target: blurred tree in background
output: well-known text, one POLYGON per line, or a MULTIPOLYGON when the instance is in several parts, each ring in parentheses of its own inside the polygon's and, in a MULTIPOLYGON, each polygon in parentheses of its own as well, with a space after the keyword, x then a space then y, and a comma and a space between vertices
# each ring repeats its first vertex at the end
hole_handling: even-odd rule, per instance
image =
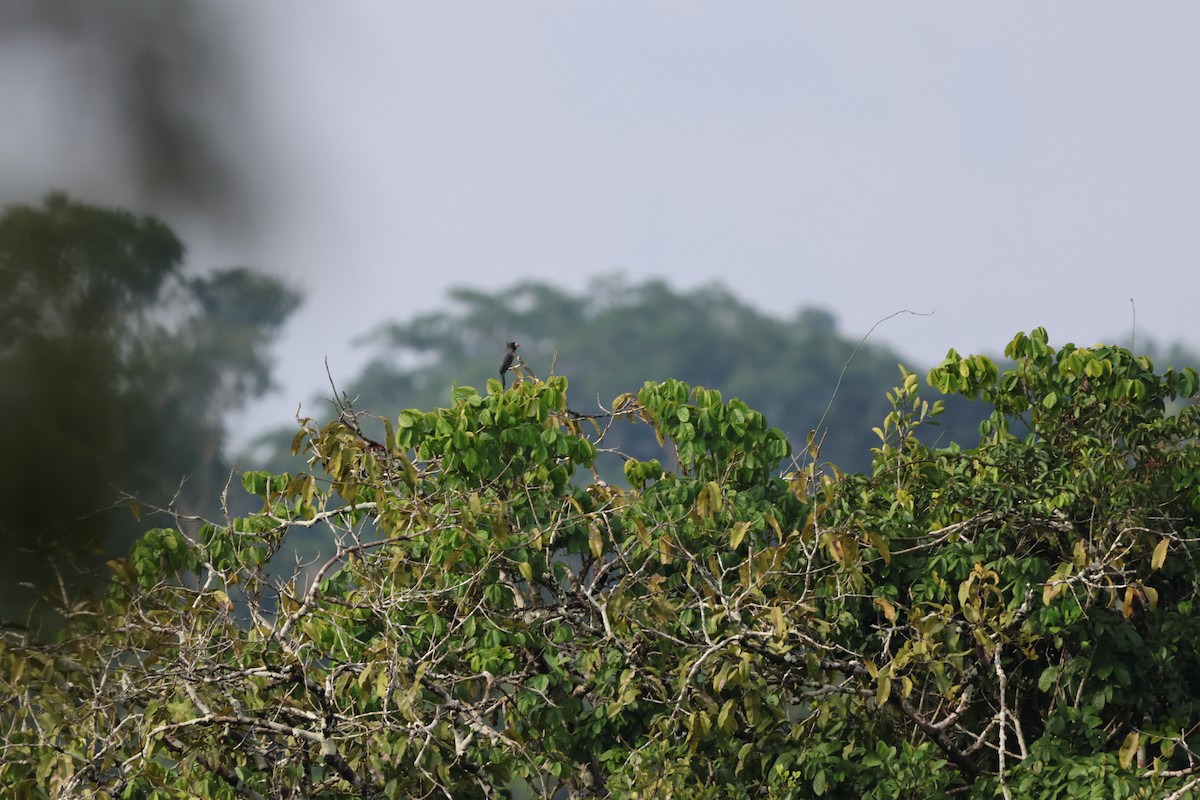
POLYGON ((183 511, 211 510, 229 471, 222 455, 224 413, 269 388, 271 369, 266 347, 300 299, 276 280, 239 267, 192 278, 183 273, 184 246, 170 229, 158 220, 76 202, 63 195, 50 195, 41 206, 13 205, 0 219, 0 372, 4 377, 0 400, 0 448, 6 454, 0 490, 0 540, 7 555, 0 569, 0 608, 8 615, 28 601, 17 581, 38 587, 53 586, 50 564, 61 554, 83 557, 123 551, 139 527, 121 499, 122 493, 135 494, 154 506, 173 502, 183 511))

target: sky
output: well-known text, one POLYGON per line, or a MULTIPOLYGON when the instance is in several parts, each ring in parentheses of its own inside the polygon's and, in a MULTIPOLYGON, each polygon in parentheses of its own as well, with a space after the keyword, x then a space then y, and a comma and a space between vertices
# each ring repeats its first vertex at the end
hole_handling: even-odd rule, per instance
MULTIPOLYGON (((285 277, 308 296, 277 349, 282 389, 235 418, 235 442, 253 429, 286 423, 325 386, 324 359, 348 383, 367 353, 349 343, 381 322, 437 309, 453 285, 503 286, 530 277, 578 290, 597 274, 620 271, 635 279, 662 277, 681 290, 718 281, 766 312, 786 317, 809 305, 832 310, 845 334, 856 338, 896 311, 871 336, 927 367, 947 351, 999 353, 1015 332, 1045 325, 1053 343, 1159 339, 1200 345, 1195 313, 1200 280, 1200 5, 1190 2, 1131 4, 1081 2, 980 4, 755 2, 446 3, 229 1, 219 5, 252 136, 238 158, 260 201, 254 236, 221 236, 190 220, 176 220, 201 264, 250 263, 285 277)), ((22 133, 11 120, 0 124, 0 159, 22 133)))

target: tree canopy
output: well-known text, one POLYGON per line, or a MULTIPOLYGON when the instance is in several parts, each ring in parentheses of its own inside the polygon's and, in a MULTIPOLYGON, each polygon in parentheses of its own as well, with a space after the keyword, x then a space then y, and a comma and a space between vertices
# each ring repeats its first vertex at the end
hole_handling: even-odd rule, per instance
POLYGON ((245 473, 244 486, 261 500, 260 512, 208 525, 194 537, 172 527, 150 530, 113 569, 107 596, 70 608, 70 625, 48 644, 10 633, 0 642, 0 685, 8 710, 0 719, 0 785, 10 795, 171 797, 182 791, 213 797, 711 797, 715 798, 1186 797, 1200 786, 1200 633, 1196 619, 1200 517, 1200 377, 1191 369, 1156 372, 1149 359, 1115 346, 1053 348, 1040 328, 1009 343, 1010 368, 952 351, 927 377, 937 391, 987 404, 988 417, 971 443, 928 444, 916 434, 942 411, 915 375, 902 370, 864 472, 842 471, 801 450, 743 400, 669 378, 617 396, 599 416, 572 410, 566 376, 457 388, 449 408, 402 410, 377 441, 361 432, 361 416, 343 402, 333 423, 307 423, 297 439, 313 469, 292 474, 245 473), (645 425, 670 447, 669 459, 625 459, 622 483, 596 467, 616 430, 645 425), (329 559, 278 575, 281 546, 294 532, 316 528, 335 542, 329 559))
POLYGON ((126 509, 113 514, 112 507, 128 494, 186 511, 217 510, 216 493, 229 474, 222 456, 224 429, 222 415, 270 386, 269 343, 300 298, 276 280, 239 267, 195 277, 184 272, 184 246, 170 228, 156 218, 85 204, 56 193, 37 206, 14 205, 0 215, 0 371, 5 376, 0 398, 0 448, 8 455, 4 481, 0 483, 0 539, 7 556, 0 570, 0 607, 13 614, 18 583, 55 584, 48 565, 64 553, 124 552, 140 528, 126 509))
MULTIPOLYGON (((903 356, 888 348, 842 335, 829 311, 804 307, 789 319, 772 316, 747 305, 725 287, 714 285, 681 292, 658 280, 636 282, 613 274, 572 292, 540 282, 520 282, 492 291, 463 288, 452 290, 447 308, 384 325, 364 340, 375 352, 365 369, 344 387, 371 410, 440 405, 455 385, 476 385, 495 375, 507 339, 522 343, 521 355, 536 375, 568 374, 577 405, 588 408, 650 380, 678 379, 736 396, 765 414, 798 444, 811 429, 821 429, 823 456, 851 470, 868 466, 871 429, 888 410, 884 395, 903 356)), ((952 401, 936 435, 948 440, 972 432, 981 418, 980 410, 952 401)), ((639 430, 616 431, 626 452, 648 459, 658 452, 654 438, 639 430)), ((274 435, 276 456, 271 462, 281 471, 289 468, 285 454, 291 431, 274 435)))

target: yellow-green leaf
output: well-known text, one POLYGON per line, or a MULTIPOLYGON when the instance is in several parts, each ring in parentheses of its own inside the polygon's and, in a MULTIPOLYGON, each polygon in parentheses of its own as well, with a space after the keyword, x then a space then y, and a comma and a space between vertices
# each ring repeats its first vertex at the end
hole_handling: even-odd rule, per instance
POLYGON ((734 704, 732 699, 725 701, 718 714, 717 721, 718 728, 723 729, 727 728, 730 715, 733 709, 734 704))
POLYGON ((1043 590, 1043 601, 1044 605, 1049 605, 1051 601, 1067 587, 1066 577, 1071 569, 1071 564, 1064 563, 1059 566, 1051 580, 1046 583, 1043 590))
POLYGON ((707 484, 709 503, 713 512, 721 512, 723 504, 723 497, 720 485, 716 481, 711 481, 707 484))
POLYGON ((659 560, 661 564, 666 565, 670 564, 672 559, 670 544, 667 538, 664 536, 658 539, 659 560))
POLYGON ((1082 568, 1086 566, 1088 562, 1088 556, 1085 545, 1082 539, 1076 541, 1073 552, 1073 559, 1074 565, 1078 568, 1082 568))
POLYGON ((750 523, 745 521, 740 521, 733 526, 730 537, 730 545, 731 549, 735 549, 739 547, 746 533, 750 527, 750 523))
POLYGON ((637 534, 639 540, 644 547, 648 548, 651 546, 651 542, 648 529, 644 522, 636 516, 633 521, 637 534))
POLYGON ((886 704, 890 695, 892 682, 890 676, 880 676, 876 698, 877 706, 881 707, 886 704))
POLYGON ((775 630, 775 634, 780 637, 786 634, 787 628, 786 620, 782 610, 779 606, 771 606, 770 611, 771 620, 775 630))
POLYGON ((885 564, 890 564, 891 557, 889 543, 879 532, 863 530, 870 544, 876 548, 885 564))
POLYGON ((1131 585, 1126 588, 1122 611, 1122 615, 1125 619, 1129 619, 1134 612, 1134 604, 1136 596, 1135 588, 1131 585))
POLYGON ((603 542, 599 528, 594 523, 589 526, 589 544, 591 552, 596 558, 600 558, 603 552, 603 542))
POLYGON ((1140 742, 1140 732, 1134 730, 1126 736, 1122 745, 1119 751, 1119 762, 1122 768, 1129 768, 1132 763, 1140 742))
POLYGON ((123 558, 106 561, 108 567, 122 579, 128 581, 132 581, 136 579, 136 571, 127 559, 123 558))
POLYGON ((1043 590, 1043 605, 1049 605, 1054 599, 1065 587, 1065 583, 1059 580, 1051 580, 1046 583, 1043 590))
POLYGON ((888 621, 892 623, 896 622, 896 612, 895 607, 891 602, 884 598, 876 597, 874 602, 880 607, 888 621))
POLYGON ((1153 570, 1158 570, 1163 566, 1169 547, 1170 542, 1169 538, 1164 537, 1155 548, 1152 557, 1151 566, 1153 570))

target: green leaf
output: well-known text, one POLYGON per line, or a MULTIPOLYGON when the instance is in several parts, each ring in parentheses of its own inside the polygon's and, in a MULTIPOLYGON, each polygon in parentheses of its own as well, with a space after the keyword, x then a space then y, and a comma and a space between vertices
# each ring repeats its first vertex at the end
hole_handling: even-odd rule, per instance
POLYGON ((812 789, 815 795, 820 796, 824 795, 827 789, 827 779, 825 770, 819 770, 812 780, 812 789))
POLYGON ((242 474, 242 482, 244 489, 250 494, 258 496, 265 495, 270 477, 269 473, 265 471, 249 471, 242 474))

